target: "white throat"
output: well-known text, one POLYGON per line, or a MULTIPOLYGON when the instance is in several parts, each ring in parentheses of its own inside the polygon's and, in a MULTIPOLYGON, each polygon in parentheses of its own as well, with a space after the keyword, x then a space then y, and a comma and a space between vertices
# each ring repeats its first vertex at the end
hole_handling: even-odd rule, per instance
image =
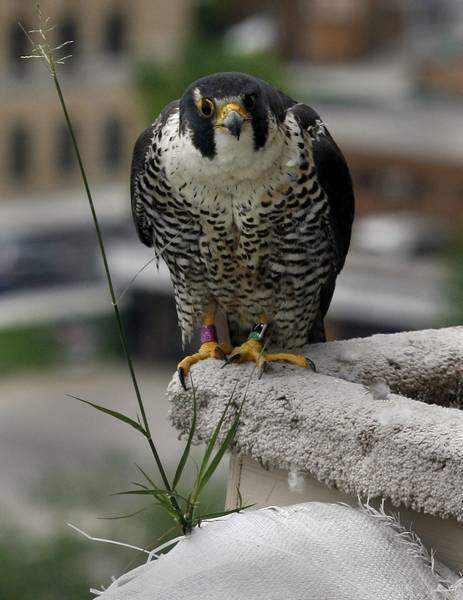
MULTIPOLYGON (((248 121, 243 127, 239 140, 222 128, 216 128, 214 132, 215 136, 216 153, 213 159, 205 158, 191 141, 191 132, 188 131, 178 137, 175 146, 175 153, 171 143, 169 150, 166 154, 166 170, 169 176, 178 181, 181 180, 211 183, 219 187, 232 185, 246 180, 260 179, 277 164, 280 164, 284 150, 285 136, 275 123, 271 123, 265 147, 255 150, 252 124, 248 121)), ((172 120, 172 128, 178 118, 172 120)))

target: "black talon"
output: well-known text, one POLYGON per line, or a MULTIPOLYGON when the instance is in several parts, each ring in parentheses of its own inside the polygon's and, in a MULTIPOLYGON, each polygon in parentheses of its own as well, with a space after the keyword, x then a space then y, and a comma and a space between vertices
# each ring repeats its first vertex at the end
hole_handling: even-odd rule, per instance
POLYGON ((236 362, 240 359, 240 354, 238 353, 234 354, 230 355, 232 356, 227 357, 226 361, 222 366, 221 368, 223 368, 226 366, 236 362))
POLYGON ((228 359, 225 353, 221 347, 219 346, 217 346, 215 350, 216 353, 219 354, 219 359, 225 361, 225 364, 228 360, 228 359))
POLYGON ((306 357, 305 357, 309 365, 313 372, 317 372, 316 366, 315 364, 310 358, 306 357))
POLYGON ((227 357, 224 361, 223 365, 220 367, 223 368, 231 364, 233 361, 232 359, 227 357))
POLYGON ((237 354, 232 354, 228 359, 228 364, 234 363, 240 360, 241 356, 239 353, 235 353, 237 354))
POLYGON ((185 379, 185 373, 183 368, 181 367, 180 366, 177 370, 177 372, 180 383, 185 391, 187 390, 185 379))

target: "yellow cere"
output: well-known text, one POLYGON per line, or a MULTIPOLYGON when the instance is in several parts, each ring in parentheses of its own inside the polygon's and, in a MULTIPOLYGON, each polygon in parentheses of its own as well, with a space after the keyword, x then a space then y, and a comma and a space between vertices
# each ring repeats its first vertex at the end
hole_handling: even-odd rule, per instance
POLYGON ((216 119, 216 124, 220 125, 231 111, 235 111, 245 119, 248 119, 248 114, 245 108, 240 104, 236 102, 230 102, 223 105, 218 112, 216 119))

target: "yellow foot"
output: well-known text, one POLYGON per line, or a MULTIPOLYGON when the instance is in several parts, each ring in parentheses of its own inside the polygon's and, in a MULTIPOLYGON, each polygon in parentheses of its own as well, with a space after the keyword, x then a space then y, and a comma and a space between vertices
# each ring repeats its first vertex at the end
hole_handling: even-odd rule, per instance
POLYGON ((264 353, 260 342, 256 340, 250 339, 245 342, 240 346, 233 349, 226 364, 235 362, 239 363, 246 362, 255 362, 259 369, 259 377, 261 377, 265 369, 266 362, 284 362, 305 368, 310 368, 314 371, 316 371, 315 365, 312 360, 304 356, 290 353, 264 353))
POLYGON ((227 361, 226 355, 232 351, 232 346, 225 342, 217 343, 219 342, 206 342, 202 344, 197 353, 186 357, 179 362, 177 366, 177 371, 180 382, 183 388, 186 389, 185 379, 192 365, 202 360, 209 358, 215 358, 227 361))

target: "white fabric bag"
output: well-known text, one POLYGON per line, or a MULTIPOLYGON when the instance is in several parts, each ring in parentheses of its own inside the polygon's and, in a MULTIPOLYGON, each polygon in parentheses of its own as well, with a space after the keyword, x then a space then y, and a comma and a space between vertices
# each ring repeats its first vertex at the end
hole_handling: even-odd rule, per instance
POLYGON ((99 596, 98 600, 423 600, 463 599, 462 582, 445 580, 437 571, 432 560, 417 539, 404 529, 391 517, 367 507, 356 509, 344 505, 310 502, 282 508, 273 507, 236 514, 206 522, 190 536, 182 539, 167 554, 122 576, 99 596))

